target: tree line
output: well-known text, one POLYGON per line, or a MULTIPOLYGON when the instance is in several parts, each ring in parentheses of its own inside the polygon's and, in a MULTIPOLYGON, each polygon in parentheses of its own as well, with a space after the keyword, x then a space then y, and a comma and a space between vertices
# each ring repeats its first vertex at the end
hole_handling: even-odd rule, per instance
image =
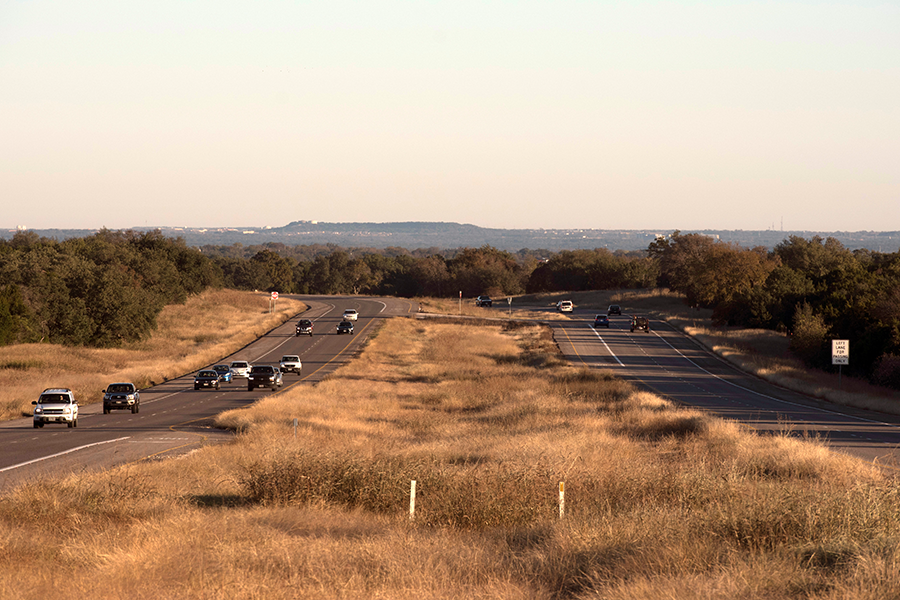
POLYGON ((186 246, 182 240, 167 238, 157 232, 110 231, 104 229, 91 236, 60 241, 41 237, 32 232, 19 232, 9 240, 0 240, 0 344, 46 341, 63 344, 108 347, 145 338, 155 328, 157 316, 166 304, 179 303, 211 286, 221 286, 223 282, 220 268, 196 249, 186 246))
POLYGON ((22 231, 8 241, 0 240, 0 344, 46 340, 73 345, 112 346, 144 338, 152 331, 161 308, 212 286, 306 294, 374 295, 454 297, 461 292, 465 297, 605 289, 664 287, 683 293, 689 305, 712 308, 716 323, 773 329, 791 336, 792 350, 812 367, 830 368, 830 339, 849 339, 851 346, 850 372, 900 389, 900 252, 887 254, 862 250, 850 251, 835 239, 790 237, 772 249, 746 248, 702 235, 676 232, 652 242, 646 251, 579 250, 555 252, 524 249, 514 253, 488 246, 452 249, 344 248, 333 245, 286 246, 279 244, 188 247, 183 240, 164 237, 160 232, 101 231, 91 236, 58 241, 22 231))
POLYGON ((612 252, 605 249, 554 252, 523 249, 513 254, 487 245, 477 248, 407 250, 400 248, 372 249, 347 249, 329 245, 299 246, 289 247, 277 242, 256 246, 205 246, 201 249, 221 268, 226 286, 238 289, 252 289, 305 294, 363 294, 374 295, 451 297, 461 293, 466 297, 481 295, 502 296, 541 292, 647 287, 655 285, 657 274, 655 263, 648 258, 646 252, 612 252))
POLYGON ((835 239, 816 236, 810 239, 792 236, 768 251, 764 248, 746 248, 698 234, 681 234, 677 231, 650 244, 648 254, 659 266, 658 284, 683 293, 691 305, 712 308, 714 321, 720 324, 773 329, 791 336, 791 350, 809 366, 831 370, 831 339, 848 339, 851 347, 849 371, 878 383, 900 389, 900 253, 880 253, 863 249, 850 251, 835 239))

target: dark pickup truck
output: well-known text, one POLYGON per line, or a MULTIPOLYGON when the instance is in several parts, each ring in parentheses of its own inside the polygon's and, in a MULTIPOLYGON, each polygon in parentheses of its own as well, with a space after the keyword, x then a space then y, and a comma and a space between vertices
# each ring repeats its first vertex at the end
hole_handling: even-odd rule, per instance
POLYGON ((267 387, 273 389, 283 386, 283 378, 280 369, 271 365, 254 365, 251 369, 248 381, 248 391, 251 391, 258 387, 267 387))
POLYGON ((649 319, 647 317, 639 316, 633 316, 631 322, 631 332, 634 332, 636 330, 642 330, 647 333, 649 333, 650 329, 649 319))

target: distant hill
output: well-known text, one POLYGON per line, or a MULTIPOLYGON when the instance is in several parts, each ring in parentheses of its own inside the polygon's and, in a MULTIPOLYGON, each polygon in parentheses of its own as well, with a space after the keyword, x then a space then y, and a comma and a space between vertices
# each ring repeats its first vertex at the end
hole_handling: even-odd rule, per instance
MULTIPOLYGON (((343 247, 367 247, 374 248, 397 247, 410 249, 425 248, 441 249, 489 245, 503 250, 516 251, 524 248, 550 251, 603 248, 613 250, 643 250, 659 235, 668 235, 674 230, 535 229, 495 229, 466 224, 439 222, 349 223, 326 223, 311 221, 295 221, 283 226, 217 228, 135 227, 136 232, 158 229, 166 236, 183 238, 187 244, 194 246, 213 245, 255 245, 271 242, 294 245, 331 244, 343 247)), ((890 253, 900 250, 900 231, 886 232, 848 232, 721 230, 681 230, 682 233, 699 233, 748 247, 763 246, 770 249, 793 234, 808 239, 814 236, 834 237, 849 249, 865 249, 890 253)), ((36 230, 37 235, 59 239, 90 235, 97 230, 60 229, 36 230)), ((9 239, 16 233, 15 229, 0 231, 0 237, 9 239)))

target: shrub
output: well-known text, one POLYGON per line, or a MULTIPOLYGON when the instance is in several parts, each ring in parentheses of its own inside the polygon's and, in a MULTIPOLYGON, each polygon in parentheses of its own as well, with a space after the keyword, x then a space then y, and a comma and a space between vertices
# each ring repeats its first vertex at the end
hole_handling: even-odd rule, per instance
POLYGON ((827 365, 827 350, 826 338, 828 331, 822 316, 813 312, 812 308, 807 302, 797 307, 794 317, 794 330, 790 345, 791 351, 809 366, 823 367, 827 365))
POLYGON ((895 389, 900 389, 900 356, 893 354, 884 354, 877 361, 873 375, 873 379, 876 384, 895 389))

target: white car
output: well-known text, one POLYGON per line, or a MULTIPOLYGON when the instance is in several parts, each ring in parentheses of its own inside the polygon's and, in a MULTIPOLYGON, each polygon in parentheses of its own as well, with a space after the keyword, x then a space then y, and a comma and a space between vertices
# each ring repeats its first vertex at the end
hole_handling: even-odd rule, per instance
POLYGON ((358 314, 357 310, 353 309, 348 309, 343 312, 342 318, 345 320, 358 321, 358 314))
POLYGON ((558 310, 561 312, 573 312, 574 308, 572 301, 568 300, 564 300, 558 303, 558 310))
POLYGON ((251 365, 246 361, 233 361, 230 365, 234 378, 238 378, 238 377, 247 379, 249 377, 251 369, 251 365))
POLYGON ((291 372, 301 376, 302 368, 302 364, 298 355, 283 355, 280 361, 280 370, 284 373, 291 372))

